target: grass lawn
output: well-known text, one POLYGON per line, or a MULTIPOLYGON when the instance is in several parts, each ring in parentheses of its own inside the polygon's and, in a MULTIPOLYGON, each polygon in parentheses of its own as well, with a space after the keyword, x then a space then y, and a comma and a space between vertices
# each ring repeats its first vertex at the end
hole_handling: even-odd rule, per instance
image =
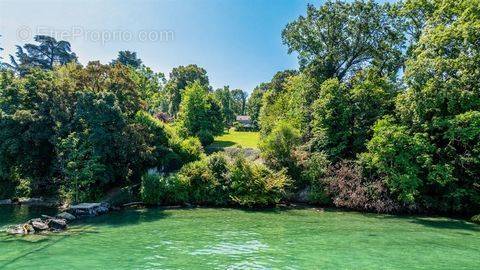
POLYGON ((257 149, 259 141, 259 132, 245 132, 235 131, 231 128, 228 132, 220 136, 216 137, 214 142, 208 147, 215 148, 223 148, 233 146, 240 146, 244 148, 253 148, 257 149))

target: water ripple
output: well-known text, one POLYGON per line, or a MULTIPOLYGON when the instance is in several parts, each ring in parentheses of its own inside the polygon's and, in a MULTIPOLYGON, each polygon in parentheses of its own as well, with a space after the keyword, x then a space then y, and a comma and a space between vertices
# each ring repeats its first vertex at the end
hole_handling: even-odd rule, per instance
POLYGON ((257 240, 251 240, 240 244, 236 243, 224 242, 214 245, 208 246, 204 248, 195 250, 196 251, 191 252, 191 255, 209 255, 214 254, 231 255, 235 255, 257 253, 261 251, 268 249, 268 245, 264 244, 257 240))

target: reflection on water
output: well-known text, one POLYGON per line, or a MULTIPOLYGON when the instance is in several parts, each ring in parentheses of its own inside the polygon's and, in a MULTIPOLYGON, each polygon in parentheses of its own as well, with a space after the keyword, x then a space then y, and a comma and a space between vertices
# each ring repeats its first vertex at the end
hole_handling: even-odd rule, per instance
POLYGON ((31 206, 31 207, 23 205, 0 205, 0 228, 4 227, 8 225, 20 223, 27 221, 28 219, 40 217, 42 214, 49 215, 55 215, 57 212, 57 210, 53 208, 43 207, 35 207, 31 206))

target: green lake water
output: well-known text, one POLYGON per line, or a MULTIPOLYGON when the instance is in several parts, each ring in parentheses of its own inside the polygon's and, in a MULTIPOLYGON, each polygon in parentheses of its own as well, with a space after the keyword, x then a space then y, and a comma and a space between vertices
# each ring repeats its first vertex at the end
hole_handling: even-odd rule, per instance
MULTIPOLYGON (((166 210, 156 209, 123 211, 85 220, 80 223, 72 225, 67 233, 44 236, 9 236, 0 231, 0 269, 182 269, 480 269, 480 226, 464 221, 444 218, 404 217, 327 210, 323 212, 314 209, 271 211, 248 211, 229 209, 197 209, 166 210)), ((0 207, 0 227, 20 222, 48 211, 39 209, 0 207)))

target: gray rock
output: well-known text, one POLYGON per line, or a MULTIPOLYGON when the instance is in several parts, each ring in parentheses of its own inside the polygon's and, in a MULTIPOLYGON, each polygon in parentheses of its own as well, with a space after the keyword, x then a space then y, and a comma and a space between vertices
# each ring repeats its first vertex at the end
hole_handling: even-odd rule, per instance
POLYGON ((54 219, 50 219, 47 221, 48 227, 52 230, 58 231, 63 230, 64 230, 67 228, 67 224, 65 219, 56 218, 54 219))
POLYGON ((88 216, 96 216, 107 213, 108 212, 110 207, 108 203, 80 203, 82 204, 75 205, 70 207, 67 211, 69 213, 77 217, 88 216))
POLYGON ((35 205, 43 204, 44 202, 45 201, 41 198, 19 198, 18 201, 20 204, 35 205))
POLYGON ((4 200, 0 200, 0 205, 8 205, 12 204, 12 200, 10 199, 6 199, 4 200))
POLYGON ((33 227, 36 232, 39 231, 44 231, 49 229, 49 226, 44 222, 40 220, 41 221, 35 220, 30 223, 32 227, 33 227))
POLYGON ((73 215, 67 212, 63 212, 56 215, 57 219, 58 218, 64 219, 68 221, 71 221, 76 219, 77 218, 73 215))

